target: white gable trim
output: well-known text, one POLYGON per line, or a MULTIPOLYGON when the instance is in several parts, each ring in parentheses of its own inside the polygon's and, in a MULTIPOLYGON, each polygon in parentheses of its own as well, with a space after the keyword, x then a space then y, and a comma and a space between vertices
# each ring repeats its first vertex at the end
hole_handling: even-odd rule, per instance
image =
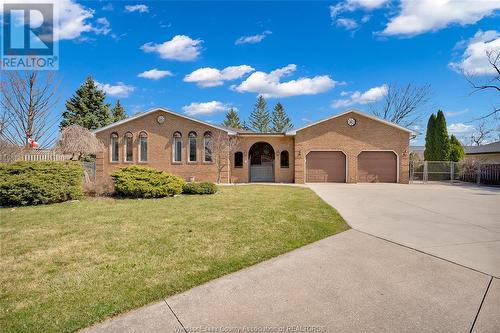
POLYGON ((149 110, 145 112, 137 114, 128 118, 118 121, 98 129, 94 130, 93 133, 98 133, 106 130, 123 124, 142 117, 155 112, 160 111, 192 121, 214 128, 218 129, 230 135, 236 135, 237 133, 216 125, 183 115, 161 107, 157 107, 149 110))
POLYGON ((412 134, 413 135, 418 134, 413 131, 409 129, 404 127, 382 119, 372 115, 367 114, 356 109, 349 109, 349 110, 321 120, 315 122, 300 128, 292 130, 286 133, 288 135, 296 135, 297 132, 302 130, 316 125, 320 123, 340 117, 349 113, 355 113, 360 115, 382 123, 412 134))

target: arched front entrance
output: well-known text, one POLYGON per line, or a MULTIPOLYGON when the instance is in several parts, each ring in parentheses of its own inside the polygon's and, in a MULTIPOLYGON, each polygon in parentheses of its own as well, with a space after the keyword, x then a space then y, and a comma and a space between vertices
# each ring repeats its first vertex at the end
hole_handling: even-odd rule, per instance
POLYGON ((265 142, 257 142, 250 147, 249 154, 249 162, 250 182, 274 182, 275 178, 274 173, 274 167, 275 153, 273 147, 269 143, 265 142))

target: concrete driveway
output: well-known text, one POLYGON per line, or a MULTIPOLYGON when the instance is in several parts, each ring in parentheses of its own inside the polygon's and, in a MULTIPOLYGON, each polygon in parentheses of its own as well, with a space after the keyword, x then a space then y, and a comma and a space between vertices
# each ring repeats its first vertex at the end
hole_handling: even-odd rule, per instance
POLYGON ((500 188, 482 187, 472 185, 420 184, 403 185, 397 184, 315 184, 309 186, 327 202, 336 208, 352 228, 448 260, 496 277, 500 277, 500 188))
POLYGON ((354 230, 349 230, 248 268, 215 280, 177 295, 106 321, 83 331, 88 332, 465 332, 499 332, 500 322, 497 317, 500 310, 500 281, 484 274, 383 240, 354 230))

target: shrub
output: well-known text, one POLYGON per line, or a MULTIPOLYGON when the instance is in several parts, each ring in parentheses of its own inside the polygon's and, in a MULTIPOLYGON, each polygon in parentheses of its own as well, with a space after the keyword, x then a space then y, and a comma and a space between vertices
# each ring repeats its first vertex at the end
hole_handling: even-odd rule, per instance
POLYGON ((183 193, 186 194, 215 194, 217 191, 217 187, 214 183, 206 182, 194 183, 196 182, 192 182, 184 184, 183 189, 183 193))
POLYGON ((83 198, 83 178, 84 172, 81 164, 74 162, 18 162, 10 164, 0 164, 0 205, 4 206, 23 205, 31 205, 46 204, 78 199, 83 198))
POLYGON ((116 171, 111 175, 114 181, 115 193, 121 196, 139 198, 156 198, 168 196, 171 196, 182 193, 182 189, 185 182, 182 178, 173 175, 166 172, 147 167, 135 166, 131 166, 122 168, 116 171))

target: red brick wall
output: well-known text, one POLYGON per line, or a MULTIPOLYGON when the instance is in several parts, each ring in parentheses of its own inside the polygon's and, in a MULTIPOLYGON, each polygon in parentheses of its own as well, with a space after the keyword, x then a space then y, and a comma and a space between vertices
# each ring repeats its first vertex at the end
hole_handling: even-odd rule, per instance
POLYGON ((249 151, 252 145, 258 142, 267 142, 273 147, 275 154, 274 168, 275 174, 275 182, 282 183, 294 183, 294 164, 293 160, 294 152, 294 138, 291 136, 279 135, 281 136, 271 135, 257 136, 239 136, 239 142, 237 151, 243 152, 243 168, 234 168, 234 153, 232 154, 231 167, 231 181, 235 183, 244 183, 249 182, 249 151), (280 152, 286 149, 289 153, 289 168, 281 168, 280 163, 280 152))
MULTIPOLYGON (((186 179, 193 177, 198 181, 217 181, 217 168, 215 164, 203 162, 203 134, 207 131, 211 131, 215 137, 220 131, 212 127, 178 116, 161 111, 157 111, 95 134, 104 143, 105 149, 102 155, 102 159, 97 161, 97 174, 107 178, 115 169, 134 164, 147 166, 170 172, 186 179), (177 131, 182 134, 182 163, 173 162, 172 151, 173 134, 177 131), (188 133, 194 130, 197 134, 197 162, 187 162, 188 156, 188 133), (148 162, 139 162, 139 133, 144 130, 148 135, 148 162), (124 134, 130 131, 133 135, 133 162, 124 162, 124 134), (110 153, 110 137, 112 133, 117 133, 119 138, 119 162, 111 162, 110 153), (166 117, 164 124, 159 124, 156 119, 160 114, 166 117)), ((221 171, 222 182, 228 182, 228 167, 221 171)))
POLYGON ((363 150, 388 150, 393 151, 399 156, 399 183, 408 183, 409 179, 409 133, 395 127, 380 122, 356 113, 347 113, 345 115, 325 121, 297 132, 295 139, 295 183, 304 183, 305 179, 305 157, 308 152, 316 150, 334 150, 343 151, 347 157, 347 183, 353 183, 357 182, 357 157, 363 150), (347 118, 352 118, 356 119, 356 126, 351 126, 347 125, 347 118))

